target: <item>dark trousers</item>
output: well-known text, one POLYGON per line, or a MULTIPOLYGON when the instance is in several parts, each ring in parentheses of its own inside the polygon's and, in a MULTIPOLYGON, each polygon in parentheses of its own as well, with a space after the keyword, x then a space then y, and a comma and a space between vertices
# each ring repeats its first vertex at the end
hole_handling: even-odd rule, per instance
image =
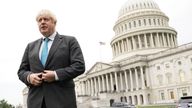
POLYGON ((40 108, 47 108, 45 102, 45 100, 43 98, 42 107, 40 108))

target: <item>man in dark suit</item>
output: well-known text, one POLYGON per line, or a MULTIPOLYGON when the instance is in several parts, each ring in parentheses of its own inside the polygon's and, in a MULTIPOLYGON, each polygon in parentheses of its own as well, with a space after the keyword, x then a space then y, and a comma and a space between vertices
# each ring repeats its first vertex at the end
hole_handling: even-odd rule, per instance
POLYGON ((85 71, 85 65, 83 55, 80 47, 75 37, 69 36, 60 35, 60 34, 56 32, 55 28, 56 26, 57 20, 54 14, 48 10, 43 10, 39 12, 36 18, 38 24, 39 30, 43 36, 39 39, 28 44, 25 50, 20 67, 18 71, 18 76, 21 81, 27 85, 29 89, 27 103, 28 108, 76 108, 76 101, 74 85, 73 78, 74 78, 81 74, 85 71))

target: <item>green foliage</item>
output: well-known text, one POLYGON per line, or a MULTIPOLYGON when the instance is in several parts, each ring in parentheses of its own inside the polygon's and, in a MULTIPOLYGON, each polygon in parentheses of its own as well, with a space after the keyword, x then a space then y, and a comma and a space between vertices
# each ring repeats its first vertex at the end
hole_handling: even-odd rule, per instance
POLYGON ((6 102, 3 98, 3 100, 0 100, 0 108, 16 108, 14 106, 8 103, 7 104, 7 100, 6 102))

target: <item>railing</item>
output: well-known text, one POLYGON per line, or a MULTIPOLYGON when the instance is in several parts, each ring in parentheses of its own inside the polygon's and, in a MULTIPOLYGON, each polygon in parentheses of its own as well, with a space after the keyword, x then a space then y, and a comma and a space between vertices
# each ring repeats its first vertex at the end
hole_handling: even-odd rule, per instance
POLYGON ((149 105, 141 106, 137 106, 137 108, 175 108, 177 106, 174 104, 159 104, 155 105, 149 105))

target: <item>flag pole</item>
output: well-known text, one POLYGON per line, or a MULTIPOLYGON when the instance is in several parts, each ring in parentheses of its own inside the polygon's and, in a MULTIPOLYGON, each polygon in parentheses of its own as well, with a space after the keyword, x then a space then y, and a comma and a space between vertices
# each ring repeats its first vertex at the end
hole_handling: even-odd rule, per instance
POLYGON ((105 42, 100 41, 99 43, 100 47, 99 51, 100 61, 101 63, 102 61, 102 46, 105 45, 105 42))

